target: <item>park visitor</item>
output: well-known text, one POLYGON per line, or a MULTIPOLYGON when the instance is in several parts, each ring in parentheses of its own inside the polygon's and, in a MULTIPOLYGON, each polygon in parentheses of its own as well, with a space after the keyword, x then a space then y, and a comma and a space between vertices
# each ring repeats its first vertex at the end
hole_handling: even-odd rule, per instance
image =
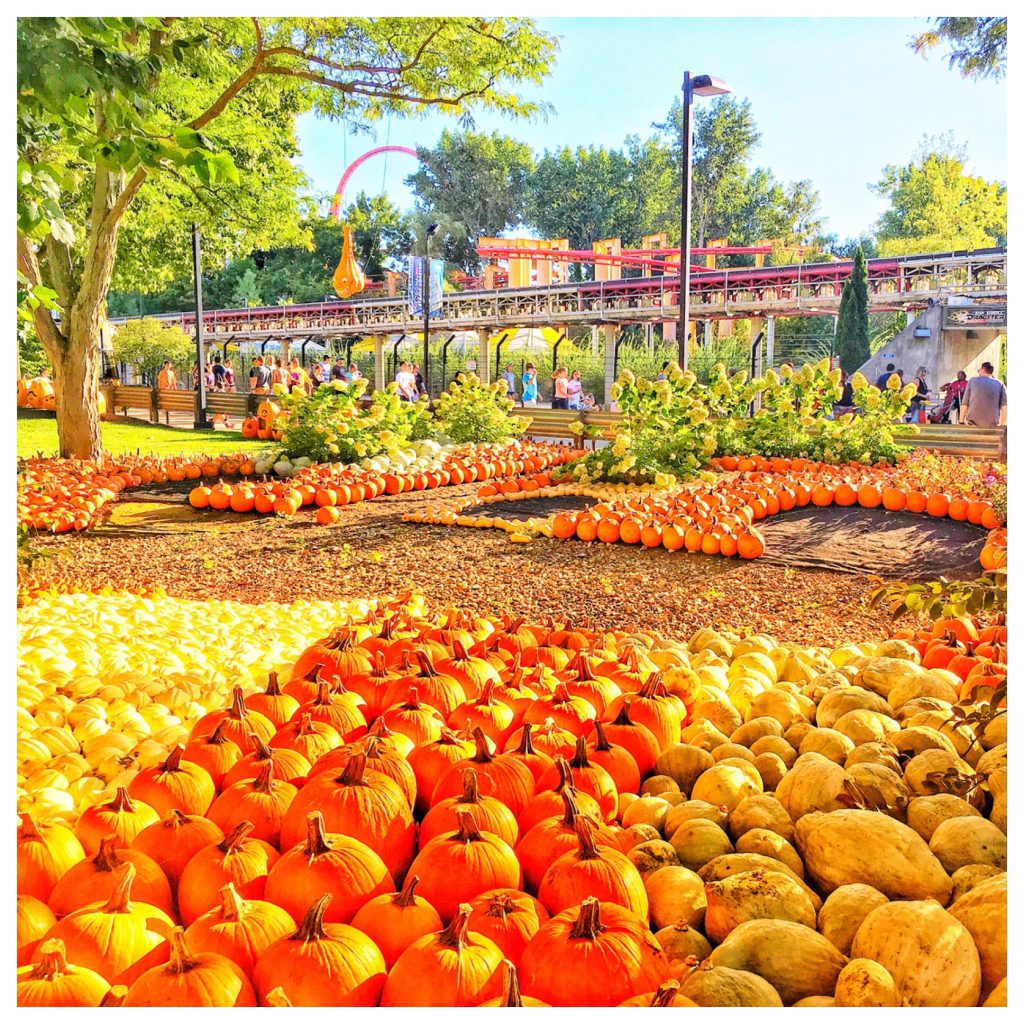
POLYGON ((506 383, 506 397, 513 401, 516 399, 515 380, 515 376, 512 362, 508 362, 502 376, 506 383))
POLYGON ((537 373, 535 365, 531 362, 526 364, 523 375, 523 393, 522 398, 524 406, 536 406, 538 394, 537 383, 537 373))
POLYGON ((177 389, 177 377, 170 360, 166 360, 161 370, 158 375, 158 388, 161 390, 173 390, 177 389))
POLYGON ((344 375, 347 383, 352 383, 359 379, 361 375, 355 363, 351 363, 344 375))
POLYGON ((300 363, 299 359, 293 357, 290 364, 289 371, 289 386, 293 389, 297 387, 308 395, 312 394, 313 388, 312 383, 306 370, 300 363))
POLYGON ((204 381, 206 389, 212 389, 214 386, 215 380, 212 363, 206 362, 204 370, 204 381))
POLYGON ((342 381, 346 381, 346 372, 344 364, 343 357, 338 356, 330 370, 330 378, 332 381, 337 380, 342 381))
POLYGON ((413 364, 412 371, 414 378, 415 386, 417 397, 423 396, 426 394, 424 381, 418 364, 413 364))
POLYGON ((957 371, 956 380, 942 385, 938 391, 946 393, 942 406, 930 417, 932 423, 949 423, 951 415, 955 412, 959 418, 962 402, 962 397, 967 387, 967 376, 965 371, 957 371))
POLYGON ((851 411, 854 405, 853 390, 850 375, 843 375, 843 389, 840 399, 833 405, 832 418, 834 419, 851 411))
POLYGON ((271 380, 271 369, 266 363, 263 356, 256 356, 251 367, 249 376, 250 388, 250 392, 256 394, 265 394, 269 392, 271 380))
POLYGON ((667 370, 670 362, 666 360, 662 363, 661 370, 658 375, 656 379, 658 381, 667 380, 667 370))
POLYGON ((214 389, 218 391, 224 391, 224 386, 225 368, 219 355, 215 357, 212 368, 214 389))
POLYGON ((895 364, 891 363, 888 363, 883 373, 879 375, 875 382, 875 386, 881 390, 886 389, 888 380, 892 374, 896 372, 895 364))
POLYGON ((568 399, 567 380, 568 372, 565 367, 558 368, 553 376, 554 382, 554 389, 552 401, 552 409, 568 409, 568 399))
POLYGON ((324 381, 324 360, 316 360, 313 365, 310 375, 311 382, 314 389, 318 388, 324 381))
POLYGON ((927 368, 921 365, 918 369, 913 382, 917 387, 917 393, 911 400, 907 418, 907 422, 918 422, 921 418, 921 410, 929 394, 929 388, 926 380, 927 368))
POLYGON ((270 377, 271 388, 275 388, 279 386, 287 389, 288 375, 282 360, 279 356, 272 359, 272 367, 270 377))
POLYGON ((580 409, 583 387, 579 370, 573 370, 566 386, 567 394, 567 408, 576 410, 580 409))
POLYGON ((962 415, 965 423, 981 427, 994 427, 1006 424, 1007 410, 1007 394, 1004 384, 994 377, 994 366, 987 361, 981 364, 979 375, 970 379, 964 392, 962 402, 962 415))
POLYGON ((225 389, 229 392, 234 392, 236 388, 235 374, 232 361, 225 357, 224 364, 225 373, 224 378, 225 389))
POLYGON ((409 363, 403 360, 395 379, 398 386, 398 393, 401 400, 406 401, 413 401, 416 396, 416 382, 409 363))

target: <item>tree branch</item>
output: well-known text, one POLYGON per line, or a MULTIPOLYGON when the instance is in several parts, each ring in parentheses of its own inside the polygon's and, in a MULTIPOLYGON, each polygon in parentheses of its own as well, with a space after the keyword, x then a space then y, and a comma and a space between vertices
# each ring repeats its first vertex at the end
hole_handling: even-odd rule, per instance
MULTIPOLYGON (((40 303, 33 311, 33 317, 39 339, 51 360, 57 361, 67 343, 67 339, 58 326, 50 310, 40 303)), ((37 258, 28 239, 18 231, 17 238, 17 267, 31 287, 39 286, 43 283, 37 258)))

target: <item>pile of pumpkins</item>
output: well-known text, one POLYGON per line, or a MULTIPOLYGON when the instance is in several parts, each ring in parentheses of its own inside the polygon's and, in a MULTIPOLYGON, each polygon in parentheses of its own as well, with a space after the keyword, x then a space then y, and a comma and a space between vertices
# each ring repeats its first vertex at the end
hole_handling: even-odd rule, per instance
MULTIPOLYGON (((36 377, 27 379, 19 379, 17 389, 17 407, 49 411, 55 411, 56 403, 53 382, 49 377, 36 377)), ((100 416, 104 416, 107 410, 105 396, 101 391, 97 397, 97 411, 100 416)))
POLYGON ((67 596, 23 609, 19 676, 18 999, 20 1005, 374 1006, 951 1006, 1006 1005, 1007 770, 1004 621, 943 620, 932 633, 826 649, 703 629, 684 642, 645 631, 430 610, 416 597, 364 604, 247 607, 152 598, 67 596), (977 663, 963 663, 960 635, 988 648, 986 680, 971 686, 977 663))

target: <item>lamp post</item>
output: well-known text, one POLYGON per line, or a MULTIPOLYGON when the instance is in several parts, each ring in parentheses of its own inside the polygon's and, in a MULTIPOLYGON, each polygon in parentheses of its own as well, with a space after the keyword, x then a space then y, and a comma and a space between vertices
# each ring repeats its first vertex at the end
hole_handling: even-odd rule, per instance
POLYGON ((682 170, 680 262, 679 322, 677 330, 678 360, 681 369, 686 370, 688 363, 688 327, 690 316, 690 301, 689 297, 690 277, 691 191, 692 167, 692 118, 691 109, 694 96, 713 96, 731 93, 731 89, 723 80, 707 75, 692 76, 688 70, 684 75, 683 87, 682 170))
POLYGON ((427 228, 425 238, 424 296, 424 325, 423 348, 423 374, 424 389, 429 398, 430 392, 429 363, 429 334, 431 301, 430 292, 431 277, 430 244, 431 238, 437 234, 439 227, 438 223, 430 223, 427 228))
POLYGON ((198 404, 194 424, 195 428, 205 428, 209 425, 206 416, 206 397, 203 328, 203 305, 200 250, 200 235, 198 225, 193 222, 192 231, 196 334, 198 377, 198 404))

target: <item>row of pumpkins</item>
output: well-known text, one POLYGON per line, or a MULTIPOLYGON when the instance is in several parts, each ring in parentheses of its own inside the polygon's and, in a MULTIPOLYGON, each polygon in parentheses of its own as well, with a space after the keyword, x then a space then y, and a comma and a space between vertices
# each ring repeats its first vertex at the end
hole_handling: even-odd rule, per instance
POLYGON ((23 609, 19 687, 18 998, 21 1005, 174 1005, 1005 1006, 1007 774, 1004 623, 953 619, 901 638, 824 650, 702 628, 685 643, 648 632, 427 610, 419 597, 333 610, 334 628, 310 644, 332 618, 331 605, 249 607, 142 598, 67 596, 23 609))
MULTIPOLYGON (((19 379, 17 390, 17 407, 49 411, 55 411, 56 405, 54 386, 52 380, 46 377, 37 377, 26 379, 19 379)), ((105 397, 101 391, 97 399, 97 410, 99 415, 104 415, 107 410, 105 397)))

